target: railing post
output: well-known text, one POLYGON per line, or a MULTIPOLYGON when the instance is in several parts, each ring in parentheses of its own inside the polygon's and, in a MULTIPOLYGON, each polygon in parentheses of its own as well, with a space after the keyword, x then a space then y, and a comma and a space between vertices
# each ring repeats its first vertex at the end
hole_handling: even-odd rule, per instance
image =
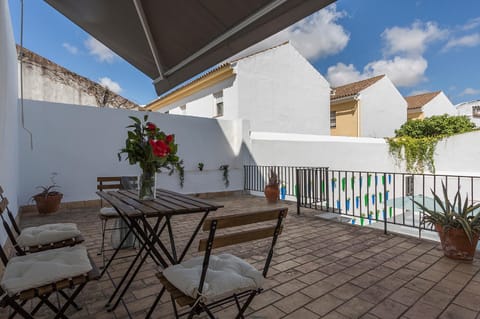
POLYGON ((383 216, 384 220, 384 233, 386 236, 387 232, 387 200, 385 199, 385 195, 387 192, 387 184, 386 173, 383 173, 383 185, 384 191, 383 189, 384 198, 383 202, 384 202, 383 216))
POLYGON ((330 204, 329 197, 330 199, 329 192, 330 194, 329 179, 329 169, 327 166, 325 169, 324 179, 325 183, 325 190, 326 204, 326 208, 328 212, 330 209, 330 204))
POLYGON ((299 169, 296 169, 296 182, 294 185, 294 190, 296 194, 297 200, 297 215, 301 214, 300 213, 300 200, 301 198, 300 193, 300 187, 298 187, 299 183, 299 169))

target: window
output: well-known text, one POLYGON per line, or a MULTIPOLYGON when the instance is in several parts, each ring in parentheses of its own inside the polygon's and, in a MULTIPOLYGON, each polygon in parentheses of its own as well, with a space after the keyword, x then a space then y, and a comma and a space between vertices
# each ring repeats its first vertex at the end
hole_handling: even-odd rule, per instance
POLYGON ((472 106, 472 116, 476 118, 480 118, 480 106, 472 106))
POLYGON ((223 91, 221 91, 214 94, 214 117, 220 117, 224 115, 224 110, 223 95, 223 91))
POLYGON ((336 128, 336 111, 331 111, 330 114, 330 128, 336 128))

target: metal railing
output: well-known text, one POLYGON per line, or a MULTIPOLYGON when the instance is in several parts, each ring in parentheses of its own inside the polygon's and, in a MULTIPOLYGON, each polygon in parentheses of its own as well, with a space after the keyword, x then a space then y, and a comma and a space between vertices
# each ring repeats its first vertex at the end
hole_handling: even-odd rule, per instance
POLYGON ((263 192, 268 181, 268 177, 271 170, 275 172, 279 178, 281 191, 285 196, 297 196, 297 169, 317 169, 319 168, 296 166, 268 166, 248 165, 244 165, 244 189, 250 191, 263 192))
POLYGON ((442 183, 446 186, 447 192, 451 201, 459 188, 464 201, 468 195, 469 204, 480 202, 480 176, 433 174, 419 174, 384 172, 333 170, 323 167, 264 166, 245 166, 245 190, 263 191, 268 171, 272 169, 277 172, 287 172, 286 178, 280 178, 285 185, 288 194, 296 197, 298 214, 302 207, 336 213, 348 219, 350 223, 381 228, 386 232, 391 225, 420 229, 429 229, 422 222, 423 211, 415 201, 431 209, 437 209, 437 204, 431 191, 435 192, 443 199, 442 183))

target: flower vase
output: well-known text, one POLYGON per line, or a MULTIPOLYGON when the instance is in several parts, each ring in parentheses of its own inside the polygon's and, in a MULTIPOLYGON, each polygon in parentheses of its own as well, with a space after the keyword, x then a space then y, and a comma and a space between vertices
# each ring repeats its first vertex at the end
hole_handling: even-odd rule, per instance
POLYGON ((156 198, 156 169, 143 169, 141 174, 138 178, 138 196, 140 200, 152 200, 156 198))

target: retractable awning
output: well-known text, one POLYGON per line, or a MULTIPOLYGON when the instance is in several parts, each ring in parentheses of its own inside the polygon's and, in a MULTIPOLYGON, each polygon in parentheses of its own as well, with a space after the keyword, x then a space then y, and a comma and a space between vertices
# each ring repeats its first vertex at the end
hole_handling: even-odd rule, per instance
POLYGON ((179 0, 171 1, 149 0, 44 0, 83 29, 152 79, 158 95, 160 95, 188 79, 296 22, 330 4, 336 0, 179 0))

